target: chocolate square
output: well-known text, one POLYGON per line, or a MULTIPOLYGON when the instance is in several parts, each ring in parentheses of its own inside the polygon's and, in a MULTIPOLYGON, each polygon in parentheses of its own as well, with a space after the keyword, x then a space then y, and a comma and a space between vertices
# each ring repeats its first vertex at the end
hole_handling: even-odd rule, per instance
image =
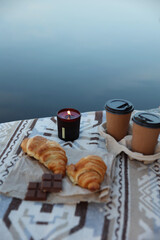
POLYGON ((34 190, 28 190, 25 197, 25 200, 34 200, 36 196, 36 191, 34 190))
POLYGON ((62 181, 62 174, 54 174, 54 180, 57 181, 62 181))
POLYGON ((47 173, 43 174, 42 179, 43 180, 48 180, 48 181, 52 180, 53 176, 52 174, 47 173))
POLYGON ((44 192, 49 191, 52 189, 52 181, 48 181, 44 180, 46 181, 42 181, 41 186, 41 190, 46 191, 44 192))
POLYGON ((62 189, 62 182, 60 181, 55 181, 53 185, 54 191, 55 192, 60 192, 62 189))
POLYGON ((46 200, 46 192, 44 192, 40 190, 38 190, 37 193, 37 200, 43 200, 41 201, 46 200))

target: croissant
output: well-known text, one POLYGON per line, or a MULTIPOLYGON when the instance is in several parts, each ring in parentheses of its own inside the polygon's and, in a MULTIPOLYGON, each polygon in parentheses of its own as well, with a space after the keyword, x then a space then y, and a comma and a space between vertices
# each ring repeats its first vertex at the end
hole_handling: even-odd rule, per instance
POLYGON ((80 159, 75 165, 73 164, 67 166, 66 168, 66 172, 69 178, 73 183, 85 188, 89 189, 91 191, 95 191, 100 189, 100 186, 103 180, 104 180, 104 176, 106 172, 107 168, 106 164, 104 162, 101 157, 94 155, 89 155, 85 157, 80 159))
POLYGON ((56 174, 62 174, 64 177, 66 170, 67 159, 65 151, 57 142, 53 141, 51 141, 43 137, 39 136, 37 136, 30 138, 26 138, 22 141, 21 146, 22 150, 30 156, 35 158, 36 159, 45 166, 56 174))

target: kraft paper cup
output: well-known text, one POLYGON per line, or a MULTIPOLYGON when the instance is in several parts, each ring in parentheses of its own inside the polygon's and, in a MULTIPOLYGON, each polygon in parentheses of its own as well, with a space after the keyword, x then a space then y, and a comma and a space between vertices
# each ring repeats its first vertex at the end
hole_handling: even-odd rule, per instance
POLYGON ((105 106, 106 112, 106 123, 107 133, 111 135, 113 137, 118 141, 119 141, 127 135, 131 113, 133 112, 134 108, 133 104, 130 102, 126 100, 120 99, 112 99, 108 101, 107 102, 105 106))
POLYGON ((133 121, 132 144, 131 142, 131 145, 132 151, 141 153, 145 155, 151 155, 155 153, 155 148, 158 142, 158 137, 160 133, 160 118, 158 115, 144 112, 141 113, 138 113, 134 115, 132 119, 133 121))

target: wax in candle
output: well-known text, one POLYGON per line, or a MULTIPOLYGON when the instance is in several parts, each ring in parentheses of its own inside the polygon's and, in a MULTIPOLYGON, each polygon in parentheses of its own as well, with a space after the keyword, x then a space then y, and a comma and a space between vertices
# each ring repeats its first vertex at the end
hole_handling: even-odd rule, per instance
POLYGON ((69 119, 67 120, 71 119, 74 119, 79 117, 80 115, 78 112, 71 110, 70 111, 71 114, 70 115, 66 112, 69 110, 63 110, 65 111, 60 111, 58 114, 59 117, 65 119, 69 119))

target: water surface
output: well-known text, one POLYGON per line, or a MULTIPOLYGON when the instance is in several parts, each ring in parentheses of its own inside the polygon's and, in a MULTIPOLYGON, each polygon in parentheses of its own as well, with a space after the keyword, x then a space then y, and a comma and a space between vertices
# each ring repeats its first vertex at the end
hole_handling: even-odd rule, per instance
POLYGON ((65 107, 72 107, 77 109, 81 112, 99 110, 103 110, 105 102, 111 98, 122 98, 130 100, 135 106, 136 109, 146 109, 158 107, 160 102, 160 1, 156 0, 143 0, 139 1, 135 0, 121 0, 117 1, 103 0, 81 0, 77 1, 73 0, 62 1, 44 0, 13 0, 2 0, 0 3, 0 84, 0 122, 49 116, 55 115, 58 110, 65 107))

